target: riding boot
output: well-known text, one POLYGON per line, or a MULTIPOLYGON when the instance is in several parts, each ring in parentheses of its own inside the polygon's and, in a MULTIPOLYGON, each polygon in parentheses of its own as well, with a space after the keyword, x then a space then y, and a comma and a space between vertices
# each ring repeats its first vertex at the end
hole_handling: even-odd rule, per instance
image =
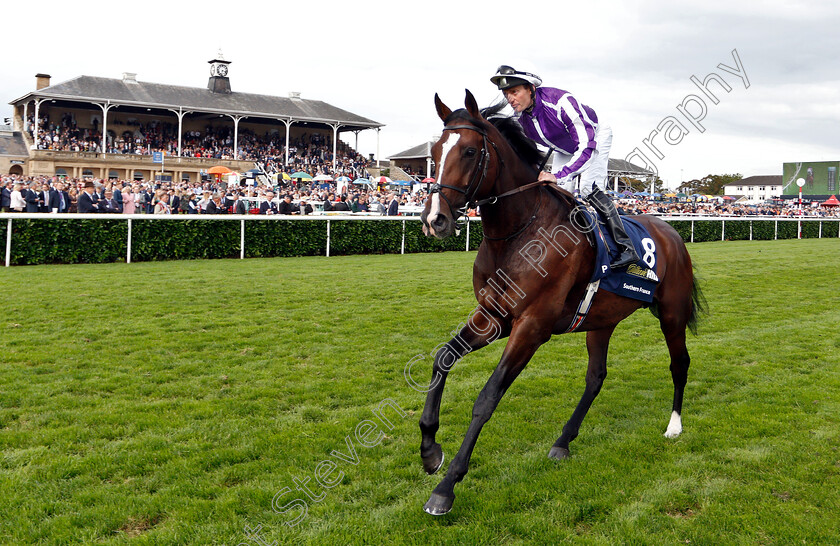
POLYGON ((634 248, 631 241, 626 232, 618 212, 611 198, 596 186, 586 199, 596 210, 603 220, 610 234, 616 243, 620 251, 620 256, 615 260, 611 260, 610 268, 614 270, 622 269, 638 261, 639 257, 634 248))

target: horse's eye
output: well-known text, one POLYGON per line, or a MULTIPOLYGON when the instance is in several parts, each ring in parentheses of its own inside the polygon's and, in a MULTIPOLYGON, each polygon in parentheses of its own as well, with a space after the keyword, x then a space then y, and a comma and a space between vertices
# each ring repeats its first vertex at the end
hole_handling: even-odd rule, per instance
POLYGON ((464 153, 464 157, 468 157, 467 158, 475 156, 477 151, 476 149, 472 147, 467 147, 464 153))

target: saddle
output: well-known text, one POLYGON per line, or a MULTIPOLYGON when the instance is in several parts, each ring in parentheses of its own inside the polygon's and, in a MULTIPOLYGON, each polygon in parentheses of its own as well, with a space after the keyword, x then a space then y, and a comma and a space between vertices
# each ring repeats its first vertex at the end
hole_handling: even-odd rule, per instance
POLYGON ((648 304, 652 303, 655 289, 660 280, 657 274, 658 256, 655 242, 643 224, 623 215, 622 221, 640 260, 624 269, 615 271, 610 269, 610 255, 620 253, 617 245, 606 230, 602 230, 596 214, 590 211, 584 203, 576 199, 568 192, 554 185, 548 185, 549 190, 554 192, 559 198, 571 204, 574 224, 583 231, 596 254, 594 271, 574 318, 566 331, 573 332, 577 329, 586 317, 595 294, 601 289, 648 304))

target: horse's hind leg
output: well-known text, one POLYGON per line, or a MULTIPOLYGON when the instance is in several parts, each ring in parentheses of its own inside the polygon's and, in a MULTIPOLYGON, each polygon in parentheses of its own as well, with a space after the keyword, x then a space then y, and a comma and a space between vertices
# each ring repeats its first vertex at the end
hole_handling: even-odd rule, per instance
POLYGON ((680 435, 682 430, 681 416, 684 392, 687 381, 687 375, 690 364, 690 357, 686 345, 686 321, 678 317, 688 316, 688 313, 671 313, 667 307, 663 306, 660 310, 660 326, 666 340, 670 356, 670 368, 674 389, 672 412, 668 426, 664 435, 668 438, 674 438, 680 435))
POLYGON ((564 426, 561 435, 550 450, 549 457, 557 459, 564 459, 570 456, 569 445, 578 435, 581 424, 592 403, 600 391, 607 374, 606 361, 610 337, 616 327, 612 327, 587 333, 586 340, 589 359, 586 377, 586 386, 582 397, 568 422, 564 426))

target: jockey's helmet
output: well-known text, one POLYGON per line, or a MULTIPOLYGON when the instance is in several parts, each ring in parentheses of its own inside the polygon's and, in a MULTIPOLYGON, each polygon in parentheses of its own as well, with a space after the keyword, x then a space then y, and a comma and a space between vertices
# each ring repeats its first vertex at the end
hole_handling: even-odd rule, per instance
POLYGON ((496 85, 500 91, 519 85, 531 85, 538 88, 542 82, 540 77, 530 72, 523 71, 519 71, 508 65, 501 65, 497 70, 495 75, 490 79, 492 83, 496 85))

